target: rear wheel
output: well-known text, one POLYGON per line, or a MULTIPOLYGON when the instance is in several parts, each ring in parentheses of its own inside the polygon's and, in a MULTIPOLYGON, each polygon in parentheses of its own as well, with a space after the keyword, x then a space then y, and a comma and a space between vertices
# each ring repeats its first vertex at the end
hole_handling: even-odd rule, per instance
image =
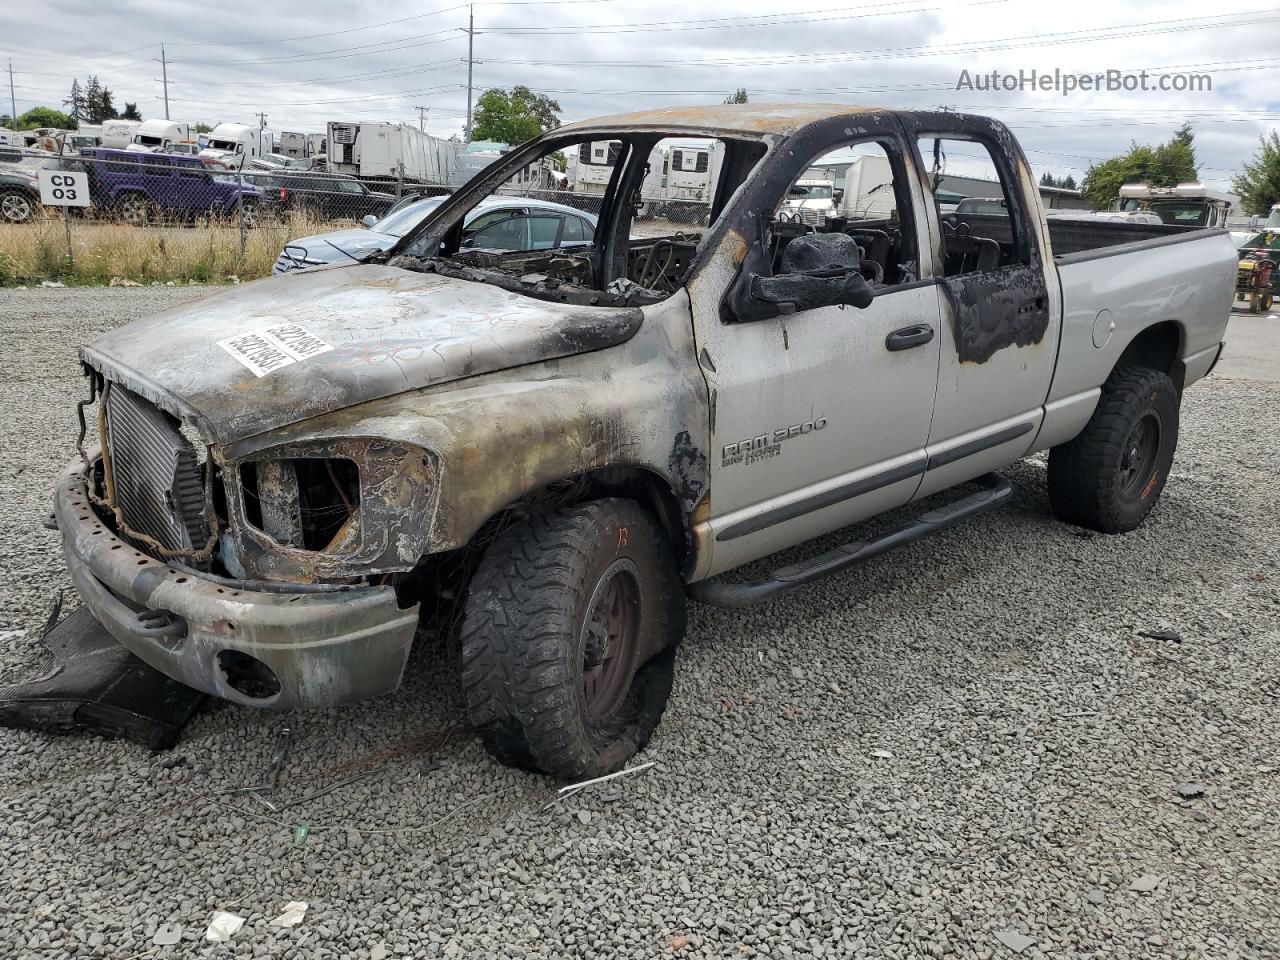
POLYGON ((1164 372, 1142 367, 1117 368, 1104 386, 1098 406, 1084 430, 1073 440, 1050 450, 1048 473, 1048 494, 1056 515, 1065 521, 1107 533, 1129 532, 1140 525, 1154 506, 1166 482, 1176 448, 1179 422, 1179 397, 1171 379, 1164 372))
POLYGON ((592 777, 616 770, 647 743, 664 710, 671 688, 675 649, 685 626, 685 599, 670 546, 661 529, 636 502, 612 499, 590 502, 525 521, 504 531, 485 553, 469 587, 462 630, 463 684, 469 716, 490 752, 503 763, 541 770, 562 778, 592 777))
POLYGON ((135 194, 129 194, 117 202, 117 210, 120 217, 124 222, 137 226, 145 225, 150 215, 149 204, 145 197, 135 194))
POLYGON ((27 223, 36 216, 36 202, 26 192, 19 190, 2 190, 0 194, 0 220, 10 223, 27 223))

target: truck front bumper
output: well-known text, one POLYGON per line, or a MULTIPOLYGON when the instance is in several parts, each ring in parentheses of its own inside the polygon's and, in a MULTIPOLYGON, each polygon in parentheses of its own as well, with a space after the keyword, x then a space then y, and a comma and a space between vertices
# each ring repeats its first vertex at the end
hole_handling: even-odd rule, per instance
POLYGON ((154 668, 194 688, 244 705, 296 708, 334 705, 391 692, 399 686, 417 624, 417 606, 401 609, 390 586, 359 587, 333 592, 305 592, 282 583, 278 591, 250 591, 169 565, 137 550, 103 523, 90 504, 80 463, 74 461, 57 484, 54 511, 69 569, 83 602, 119 643, 154 668))

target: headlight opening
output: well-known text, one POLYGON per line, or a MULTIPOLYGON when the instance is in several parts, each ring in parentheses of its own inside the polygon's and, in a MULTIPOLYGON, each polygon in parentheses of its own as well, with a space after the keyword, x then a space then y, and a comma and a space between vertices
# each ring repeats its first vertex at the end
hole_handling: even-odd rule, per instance
POLYGON ((350 459, 339 457, 252 460, 239 466, 246 522, 281 544, 310 551, 325 551, 351 540, 358 532, 360 501, 360 478, 358 465, 350 459))

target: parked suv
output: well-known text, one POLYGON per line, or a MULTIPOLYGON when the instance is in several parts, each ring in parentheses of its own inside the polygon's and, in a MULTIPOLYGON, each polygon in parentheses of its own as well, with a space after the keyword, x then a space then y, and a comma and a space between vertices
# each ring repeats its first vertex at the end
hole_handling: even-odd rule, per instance
POLYGON ((140 225, 152 219, 175 218, 187 219, 198 215, 235 216, 238 201, 243 204, 243 217, 250 226, 256 218, 261 194, 256 187, 239 184, 234 176, 214 173, 199 158, 98 148, 82 151, 81 161, 89 176, 91 201, 101 211, 108 211, 128 223, 140 225))
POLYGON ((37 175, 35 169, 16 166, 0 170, 0 222, 9 223, 25 223, 35 219, 41 209, 37 175))

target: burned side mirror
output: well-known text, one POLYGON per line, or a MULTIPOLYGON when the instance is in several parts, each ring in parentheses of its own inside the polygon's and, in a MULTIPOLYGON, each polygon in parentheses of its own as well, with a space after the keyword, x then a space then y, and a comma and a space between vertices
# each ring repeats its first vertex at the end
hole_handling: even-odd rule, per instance
POLYGON ((862 309, 870 305, 874 298, 872 289, 857 267, 852 270, 830 270, 788 274, 770 277, 750 275, 750 299, 763 307, 758 315, 785 315, 828 306, 851 306, 862 309))
POLYGON ((852 306, 864 309, 873 301, 872 289, 861 273, 859 248, 853 237, 840 233, 809 233, 790 239, 782 251, 777 275, 750 274, 747 285, 748 311, 753 319, 794 313, 829 306, 852 306))

